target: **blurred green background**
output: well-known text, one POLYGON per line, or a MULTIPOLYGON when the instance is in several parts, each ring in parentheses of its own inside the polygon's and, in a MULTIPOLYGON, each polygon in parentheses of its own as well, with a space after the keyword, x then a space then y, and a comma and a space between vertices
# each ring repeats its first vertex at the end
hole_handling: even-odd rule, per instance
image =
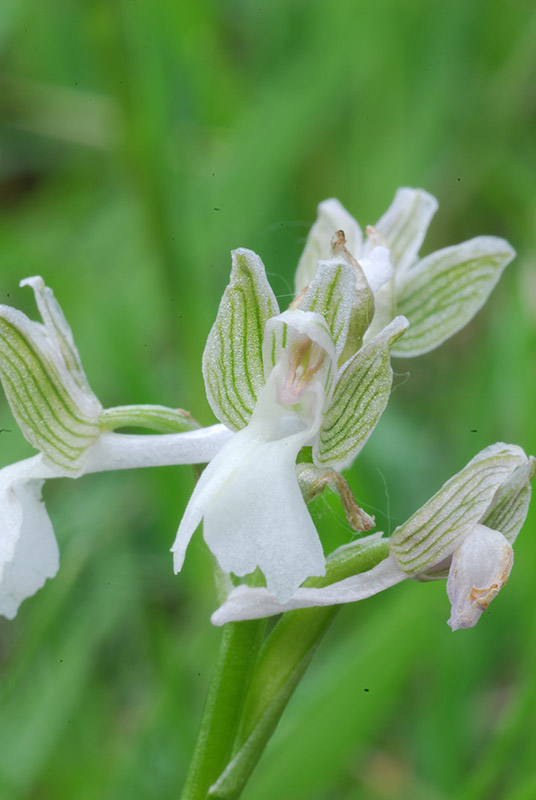
MULTIPOLYGON (((361 504, 376 515, 379 530, 392 530, 484 446, 503 439, 536 453, 536 148, 536 15, 532 0, 374 1, 248 0, 180 2, 168 0, 2 0, 0 7, 0 300, 36 316, 30 291, 17 288, 19 279, 40 273, 54 290, 73 328, 91 386, 105 406, 151 402, 188 408, 206 425, 214 421, 204 396, 199 359, 230 269, 230 249, 243 245, 259 252, 283 304, 290 298, 296 264, 319 201, 336 195, 363 224, 376 222, 400 185, 423 186, 441 203, 423 253, 481 234, 503 235, 519 252, 487 306, 468 328, 433 353, 411 361, 397 360, 393 400, 348 478, 361 504)), ((0 799, 7 800, 166 798, 177 797, 191 752, 220 632, 207 624, 215 603, 210 560, 199 532, 191 545, 183 574, 173 577, 169 549, 195 478, 191 467, 178 467, 128 474, 96 475, 47 483, 44 496, 59 539, 63 563, 59 575, 23 606, 15 622, 0 622, 0 799)), ((533 510, 516 544, 516 562, 510 582, 474 630, 450 633, 445 584, 406 584, 340 612, 243 797, 247 800, 483 800, 536 798, 536 619, 535 614, 536 514, 533 510)), ((315 520, 329 548, 349 539, 338 503, 321 498, 314 505, 315 520)), ((1 465, 32 454, 1 398, 1 465)))

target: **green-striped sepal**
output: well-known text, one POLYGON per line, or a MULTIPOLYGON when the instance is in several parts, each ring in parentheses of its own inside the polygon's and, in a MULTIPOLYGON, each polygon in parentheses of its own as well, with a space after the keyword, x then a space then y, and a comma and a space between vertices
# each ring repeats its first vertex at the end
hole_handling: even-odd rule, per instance
POLYGON ((533 473, 533 459, 528 459, 523 450, 518 446, 499 443, 488 447, 475 456, 459 473, 454 476, 426 503, 402 525, 397 528, 390 538, 390 549, 402 569, 411 577, 444 577, 441 568, 475 526, 479 524, 497 529, 512 542, 524 521, 530 497, 530 478, 533 473))
POLYGON ((404 334, 408 327, 408 321, 402 316, 396 318, 371 341, 360 349, 343 367, 335 387, 330 404, 325 413, 322 426, 313 448, 314 464, 329 466, 339 471, 350 464, 359 452, 374 429, 387 404, 392 384, 392 370, 390 364, 390 351, 394 343, 404 334))
POLYGON ((311 311, 319 313, 326 321, 335 349, 337 357, 340 357, 347 339, 356 281, 353 269, 343 257, 330 260, 318 262, 316 272, 299 306, 300 311, 311 311))
POLYGON ((508 263, 514 258, 515 252, 508 242, 500 238, 481 236, 460 244, 437 251, 418 262, 401 275, 396 284, 396 304, 397 312, 405 315, 410 322, 411 328, 408 334, 393 350, 393 355, 405 357, 416 356, 434 349, 466 325, 484 304, 508 263))
POLYGON ((402 187, 396 191, 392 204, 380 219, 373 227, 374 233, 389 250, 391 261, 397 277, 413 265, 416 260, 430 223, 438 207, 437 199, 424 190, 402 187))
POLYGON ((86 451, 99 435, 100 429, 98 420, 102 407, 88 385, 73 338, 71 330, 52 292, 39 276, 21 281, 21 286, 28 285, 33 289, 43 323, 34 322, 21 312, 8 306, 0 306, 0 377, 11 409, 26 439, 41 452, 49 465, 61 473, 72 475, 80 472, 86 451))
POLYGON ((279 313, 278 305, 274 294, 267 280, 264 266, 259 256, 247 249, 238 249, 232 252, 232 265, 231 280, 223 295, 215 322, 209 334, 203 357, 203 372, 208 401, 216 417, 232 430, 239 430, 248 424, 259 393, 265 381, 262 352, 265 325, 268 320, 279 313))

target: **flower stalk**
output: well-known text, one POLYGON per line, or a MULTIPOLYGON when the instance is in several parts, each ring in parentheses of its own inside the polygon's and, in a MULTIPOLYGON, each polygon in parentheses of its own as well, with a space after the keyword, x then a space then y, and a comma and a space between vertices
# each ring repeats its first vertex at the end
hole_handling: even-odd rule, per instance
POLYGON ((185 785, 181 795, 181 800, 207 800, 210 788, 225 768, 230 758, 240 721, 244 701, 257 657, 266 623, 266 619, 235 623, 224 625, 219 653, 210 686, 195 747, 185 785))
MULTIPOLYGON (((340 605, 326 608, 315 608, 292 611, 284 614, 264 642, 250 680, 233 749, 233 756, 207 796, 221 800, 238 800, 249 778, 260 758, 296 688, 308 667, 322 639, 340 610, 340 605)), ((306 584, 320 588, 332 582, 342 580, 353 574, 365 572, 377 565, 388 555, 387 544, 377 537, 373 536, 351 548, 342 548, 327 561, 326 576, 319 578, 311 578, 306 584)))

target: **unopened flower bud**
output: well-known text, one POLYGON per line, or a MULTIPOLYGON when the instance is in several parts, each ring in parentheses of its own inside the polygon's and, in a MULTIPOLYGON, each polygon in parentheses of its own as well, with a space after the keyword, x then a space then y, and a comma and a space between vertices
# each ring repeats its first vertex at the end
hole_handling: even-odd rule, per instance
POLYGON ((474 626, 508 579, 513 563, 513 548, 502 534, 483 525, 476 525, 473 532, 467 536, 453 554, 447 585, 447 592, 451 605, 451 616, 448 622, 453 631, 462 628, 469 628, 474 626))

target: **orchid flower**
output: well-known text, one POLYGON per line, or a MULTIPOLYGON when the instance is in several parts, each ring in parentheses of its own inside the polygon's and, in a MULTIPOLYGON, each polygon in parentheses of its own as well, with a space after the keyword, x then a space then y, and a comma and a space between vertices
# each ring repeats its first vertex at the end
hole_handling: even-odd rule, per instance
POLYGON ((0 469, 0 613, 10 618, 16 614, 20 602, 40 588, 46 579, 55 575, 59 565, 58 549, 51 524, 40 496, 44 479, 63 477, 75 478, 89 472, 184 463, 203 463, 211 459, 231 434, 223 425, 193 431, 191 418, 184 412, 157 406, 134 406, 103 410, 102 405, 89 387, 70 328, 53 294, 39 276, 21 282, 32 287, 43 322, 34 322, 21 312, 8 306, 0 306, 0 377, 13 414, 26 439, 40 452, 36 456, 0 469), (183 430, 183 433, 146 436, 114 433, 113 429, 126 425, 151 427, 157 430, 183 430))
MULTIPOLYGON (((260 258, 250 250, 234 250, 231 280, 224 294, 215 323, 209 335, 202 362, 208 401, 219 420, 236 433, 204 470, 187 507, 173 547, 175 572, 181 570, 190 538, 203 518, 205 539, 223 571, 243 577, 261 568, 269 591, 281 602, 287 602, 306 578, 325 574, 325 558, 317 531, 306 508, 296 473, 296 462, 303 448, 310 448, 316 479, 326 472, 324 482, 336 484, 331 473, 349 465, 366 442, 386 406, 392 382, 388 351, 408 327, 404 317, 398 316, 363 347, 343 358, 353 325, 366 328, 368 303, 360 290, 365 279, 359 264, 350 265, 343 254, 319 263, 308 286, 290 309, 281 314, 260 258)), ((370 527, 373 520, 361 514, 362 531, 370 527)))
POLYGON ((349 559, 352 549, 377 548, 382 541, 388 544, 389 554, 369 571, 324 586, 299 588, 287 603, 280 603, 277 597, 264 588, 236 587, 212 617, 213 624, 220 625, 227 621, 265 617, 298 608, 335 605, 365 599, 408 578, 432 580, 448 577, 447 591, 452 606, 449 624, 453 630, 474 626, 508 578, 513 561, 513 544, 526 517, 531 493, 530 483, 536 472, 536 460, 527 456, 520 447, 499 443, 486 448, 471 460, 462 471, 451 478, 441 489, 386 540, 375 534, 335 551, 328 560, 328 568, 342 557, 349 559))
POLYGON ((479 236, 463 243, 442 249, 419 260, 418 253, 438 204, 434 197, 421 189, 401 188, 396 193, 392 205, 374 226, 366 227, 367 238, 365 242, 359 225, 336 199, 326 200, 318 206, 318 218, 311 230, 296 273, 296 291, 300 291, 312 279, 317 259, 328 258, 333 232, 344 229, 348 251, 363 265, 382 259, 382 244, 389 249, 392 272, 390 278, 374 289, 375 315, 364 339, 371 338, 398 314, 404 315, 410 323, 410 331, 393 346, 392 354, 401 357, 413 357, 434 349, 466 325, 484 304, 506 266, 515 257, 515 250, 503 239, 491 236, 479 236))

